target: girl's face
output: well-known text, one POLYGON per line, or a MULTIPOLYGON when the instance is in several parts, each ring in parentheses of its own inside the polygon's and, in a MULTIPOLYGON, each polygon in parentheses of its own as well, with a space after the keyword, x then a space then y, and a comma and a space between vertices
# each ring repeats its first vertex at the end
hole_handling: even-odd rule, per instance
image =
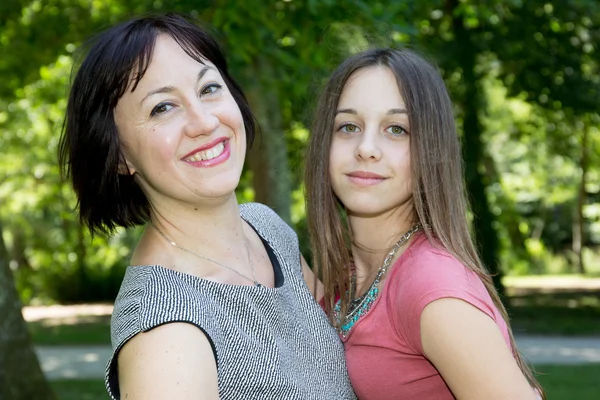
POLYGON ((133 93, 129 88, 119 101, 115 110, 115 120, 127 165, 152 204, 173 200, 196 204, 212 199, 230 196, 238 185, 243 166, 246 149, 246 140, 244 122, 239 108, 216 67, 207 60, 202 64, 192 59, 169 35, 159 35, 149 67, 133 93))
POLYGON ((351 75, 342 91, 336 112, 330 156, 330 176, 334 192, 346 208, 349 215, 368 217, 380 215, 404 207, 412 208, 412 191, 410 151, 410 128, 406 105, 399 91, 397 80, 389 68, 381 66, 359 69, 351 75))

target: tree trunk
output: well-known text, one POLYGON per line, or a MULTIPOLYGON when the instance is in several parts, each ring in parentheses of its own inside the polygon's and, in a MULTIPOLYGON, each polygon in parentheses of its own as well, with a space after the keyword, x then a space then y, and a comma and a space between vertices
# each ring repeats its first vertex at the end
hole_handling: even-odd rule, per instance
POLYGON ((55 397, 41 369, 33 347, 28 329, 21 312, 21 303, 14 285, 14 280, 9 265, 8 254, 2 236, 2 226, 0 222, 0 369, 0 398, 4 400, 53 400, 55 397))
POLYGON ((458 63, 462 70, 463 77, 464 91, 458 99, 463 108, 463 154, 465 166, 465 177, 471 208, 474 215, 473 226, 482 261, 492 275, 496 287, 500 295, 504 295, 504 287, 501 281, 503 273, 500 269, 497 256, 499 244, 497 233, 494 226, 495 218, 491 211, 485 190, 486 186, 485 177, 481 171, 483 165, 485 152, 481 137, 483 129, 478 113, 485 108, 485 104, 475 71, 477 56, 477 51, 470 34, 465 27, 461 16, 457 15, 455 11, 458 6, 458 0, 449 0, 447 5, 452 17, 456 48, 460 49, 458 63))
POLYGON ((585 221, 583 213, 583 209, 587 200, 586 185, 589 166, 588 148, 589 140, 589 133, 587 127, 584 127, 582 135, 580 164, 581 172, 581 177, 579 185, 577 206, 573 226, 573 240, 572 247, 576 257, 576 267, 578 273, 585 274, 586 270, 583 257, 583 250, 585 242, 584 233, 585 225, 585 221))
POLYGON ((268 77, 272 75, 272 69, 266 60, 258 60, 254 70, 255 83, 248 86, 247 95, 253 111, 261 127, 262 134, 257 136, 249 157, 249 166, 253 173, 253 185, 255 193, 255 201, 266 204, 275 210, 284 221, 291 224, 291 181, 285 136, 280 102, 273 82, 268 84, 256 77, 264 76, 268 77))

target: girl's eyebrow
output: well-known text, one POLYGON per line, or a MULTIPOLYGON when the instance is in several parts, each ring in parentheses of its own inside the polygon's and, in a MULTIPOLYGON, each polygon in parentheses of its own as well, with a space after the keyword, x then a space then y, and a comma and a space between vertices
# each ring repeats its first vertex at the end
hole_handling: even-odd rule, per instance
MULTIPOLYGON (((408 113, 406 109, 400 108, 395 108, 387 111, 386 115, 401 114, 406 114, 408 113)), ((347 108, 345 109, 338 109, 335 114, 345 113, 348 114, 357 115, 357 111, 355 109, 347 108)))
POLYGON ((407 114, 407 110, 406 110, 402 108, 397 108, 395 109, 390 109, 387 113, 387 115, 400 114, 407 114))
POLYGON ((338 109, 335 114, 336 115, 341 113, 345 113, 350 114, 357 115, 357 111, 353 109, 347 108, 345 109, 338 109))

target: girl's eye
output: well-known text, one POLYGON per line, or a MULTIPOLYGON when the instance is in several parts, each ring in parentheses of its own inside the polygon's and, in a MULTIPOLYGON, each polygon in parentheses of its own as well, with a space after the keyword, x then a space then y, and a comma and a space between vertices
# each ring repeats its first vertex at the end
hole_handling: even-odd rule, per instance
POLYGON ((150 115, 153 116, 164 113, 168 111, 172 108, 173 108, 173 105, 169 103, 160 103, 152 110, 150 115))
POLYGON ((200 92, 201 95, 209 95, 216 92, 222 88, 222 85, 216 83, 212 83, 203 87, 200 92))
POLYGON ((359 129, 356 125, 352 124, 344 124, 346 125, 342 125, 339 129, 341 132, 348 133, 355 133, 359 131, 359 129))
POLYGON ((389 127, 385 130, 394 136, 400 136, 407 133, 407 132, 405 129, 398 125, 393 125, 389 127))

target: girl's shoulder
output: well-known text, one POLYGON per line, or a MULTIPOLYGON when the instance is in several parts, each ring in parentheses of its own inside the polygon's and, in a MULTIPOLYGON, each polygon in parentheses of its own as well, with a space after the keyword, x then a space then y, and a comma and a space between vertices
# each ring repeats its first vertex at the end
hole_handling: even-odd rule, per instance
POLYGON ((506 327, 481 278, 476 272, 465 265, 449 252, 439 245, 430 243, 425 235, 421 235, 397 262, 389 277, 387 289, 387 308, 396 330, 419 355, 422 351, 420 336, 420 317, 425 307, 434 301, 445 298, 452 298, 462 300, 483 312, 499 324, 505 334, 506 327))
POLYGON ((396 263, 389 277, 390 291, 401 298, 398 300, 404 303, 415 301, 427 297, 435 298, 437 296, 443 297, 449 294, 465 296, 487 297, 487 291, 483 282, 478 274, 473 270, 469 268, 438 243, 432 243, 425 235, 421 234, 396 263))
POLYGON ((436 272, 443 274, 446 273, 466 273, 473 272, 447 250, 438 241, 428 239, 424 234, 420 234, 406 251, 406 256, 399 259, 397 263, 402 266, 397 269, 409 275, 418 274, 428 274, 436 272))

